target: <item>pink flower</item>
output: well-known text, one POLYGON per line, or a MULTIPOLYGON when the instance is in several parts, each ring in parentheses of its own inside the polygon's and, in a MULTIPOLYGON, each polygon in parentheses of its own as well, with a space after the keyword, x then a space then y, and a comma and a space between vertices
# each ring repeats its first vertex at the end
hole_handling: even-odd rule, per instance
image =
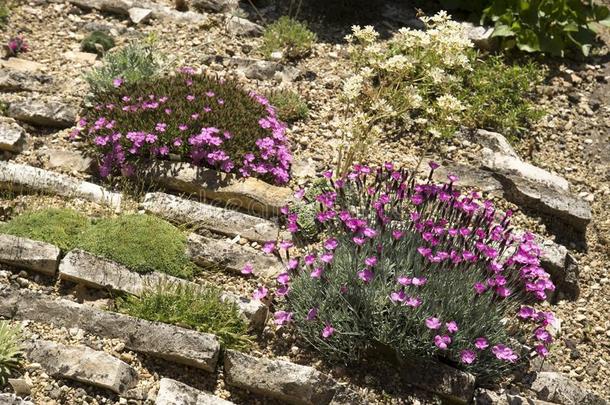
POLYGON ((314 307, 310 309, 309 310, 307 314, 306 319, 306 320, 310 321, 315 319, 317 317, 318 309, 314 307))
POLYGON ((434 170, 438 168, 439 166, 439 164, 433 161, 429 161, 428 164, 431 170, 434 170))
POLYGON ((426 326, 430 329, 433 330, 439 329, 441 325, 441 323, 439 319, 435 317, 429 317, 431 318, 427 318, 425 321, 426 326))
POLYGON ((517 316, 522 319, 534 319, 536 315, 536 311, 534 308, 527 306, 521 306, 517 316))
POLYGON ((303 197, 305 193, 305 189, 301 188, 295 192, 294 195, 295 199, 297 200, 301 200, 303 197))
POLYGON ((366 227, 363 232, 363 233, 366 237, 371 238, 375 237, 377 234, 377 233, 374 229, 367 227, 366 227))
POLYGON ((405 301, 407 297, 404 291, 402 290, 401 290, 397 292, 392 292, 390 295, 390 300, 393 302, 403 302, 405 301))
POLYGON ((399 240, 404 234, 404 232, 399 230, 393 230, 392 232, 392 236, 395 240, 399 240))
POLYGON ((437 347, 442 350, 446 350, 448 346, 451 342, 452 341, 450 337, 446 335, 441 336, 439 335, 435 335, 434 340, 434 342, 437 347))
POLYGON ((446 323, 446 326, 449 333, 454 333, 458 331, 458 326, 456 322, 455 321, 451 321, 446 323))
POLYGON ((252 274, 253 270, 253 266, 249 263, 246 263, 242 269, 241 272, 242 274, 247 275, 252 274))
POLYGON ((536 345, 535 348, 536 351, 539 356, 544 357, 548 356, 549 352, 549 351, 546 346, 539 344, 541 345, 536 345))
POLYGON ((113 80, 113 86, 116 88, 120 87, 124 82, 122 78, 116 78, 114 79, 113 80))
POLYGON ((285 285, 290 282, 290 277, 288 273, 282 273, 278 275, 276 280, 277 280, 279 284, 285 285))
POLYGON ((376 265, 377 263, 377 257, 373 256, 372 256, 365 259, 365 263, 367 266, 371 266, 371 267, 376 265))
POLYGON ((270 254, 274 252, 276 247, 275 244, 275 242, 271 241, 267 241, 269 242, 265 242, 262 249, 264 253, 270 254))
POLYGON ((325 327, 324 328, 321 333, 322 337, 326 339, 330 337, 334 334, 335 330, 330 324, 326 323, 325 327))
POLYGON ((329 238, 331 239, 326 240, 324 244, 324 247, 328 250, 332 250, 336 249, 339 243, 337 239, 333 238, 329 238))
POLYGON ((484 293, 487 289, 487 288, 484 283, 478 282, 474 284, 474 286, 475 292, 480 295, 480 294, 484 293))
POLYGON ((313 278, 317 278, 317 279, 321 278, 321 277, 323 273, 323 269, 320 267, 316 267, 318 268, 314 268, 314 270, 310 273, 310 277, 313 278))
POLYGON ((190 95, 190 94, 186 96, 186 100, 189 101, 189 102, 194 100, 195 98, 195 96, 194 95, 190 95))
POLYGON ((483 350, 489 346, 488 340, 487 339, 483 337, 480 337, 475 339, 475 347, 480 350, 483 350))
POLYGON ((331 263, 333 259, 334 255, 330 252, 325 252, 320 256, 320 260, 325 263, 331 263))
POLYGON ((288 260, 287 269, 291 270, 295 270, 298 266, 299 262, 298 259, 290 259, 288 260))
POLYGON ((510 348, 505 346, 506 345, 499 344, 492 347, 492 352, 498 359, 507 361, 512 363, 516 361, 518 357, 510 348))
POLYGON ((276 290, 276 295, 279 296, 283 296, 287 295, 290 289, 288 285, 283 285, 276 290))
POLYGON ((412 282, 413 285, 416 286, 422 286, 426 284, 427 282, 427 278, 425 277, 413 277, 412 282))
POLYGON ((374 277, 374 273, 368 268, 359 271, 358 274, 358 278, 364 282, 366 283, 370 282, 373 278, 374 277))
POLYGON ((283 311, 277 311, 274 315, 274 320, 275 324, 280 325, 284 325, 290 322, 292 318, 293 314, 291 312, 283 311))
POLYGON ((415 308, 420 306, 422 304, 422 300, 420 298, 416 297, 410 297, 405 301, 405 305, 415 308))
POLYGON ((313 265, 316 259, 316 257, 314 254, 310 254, 305 256, 304 261, 306 265, 313 265))
POLYGON ((268 291, 268 289, 263 286, 261 286, 254 291, 253 296, 252 296, 254 300, 260 300, 264 299, 267 295, 268 291))
POLYGON ((411 285, 412 283, 412 278, 411 278, 404 276, 400 276, 397 280, 398 283, 404 286, 411 285))
POLYGON ((465 349, 467 350, 462 350, 460 354, 460 361, 465 364, 472 364, 476 359, 476 354, 473 350, 465 349))
POLYGON ((287 250, 294 246, 293 245, 292 241, 284 240, 279 243, 279 247, 284 250, 287 250))

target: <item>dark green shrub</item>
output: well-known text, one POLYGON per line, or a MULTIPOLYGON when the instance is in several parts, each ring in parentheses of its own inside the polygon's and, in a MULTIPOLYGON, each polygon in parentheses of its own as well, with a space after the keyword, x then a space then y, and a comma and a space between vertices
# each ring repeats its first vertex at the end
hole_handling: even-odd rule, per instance
POLYGON ((82 41, 81 46, 81 50, 85 52, 94 53, 102 56, 109 50, 115 46, 115 42, 113 38, 109 35, 101 31, 93 31, 82 41))
POLYGON ((299 95, 299 94, 293 91, 283 89, 273 91, 268 94, 269 101, 275 108, 279 119, 285 122, 293 122, 305 119, 309 116, 309 109, 306 103, 299 95))
POLYGON ((241 318, 236 305, 222 300, 220 291, 214 288, 203 288, 196 290, 188 286, 164 285, 158 287, 154 290, 147 291, 140 297, 131 296, 118 300, 117 307, 119 311, 139 318, 182 326, 218 336, 223 346, 227 348, 244 350, 250 346, 251 340, 247 333, 247 325, 241 318))
POLYGON ((7 321, 0 321, 0 388, 4 385, 14 369, 18 366, 22 356, 21 345, 21 333, 19 328, 11 326, 7 321))
POLYGON ((307 56, 311 51, 316 39, 316 35, 308 29, 305 24, 287 16, 282 16, 276 21, 269 25, 264 31, 261 51, 268 59, 274 51, 281 51, 286 59, 298 59, 307 56))
POLYGON ((83 121, 85 140, 90 151, 100 158, 100 174, 104 177, 119 170, 127 176, 134 173, 138 163, 144 163, 156 159, 167 159, 171 153, 195 164, 247 176, 253 175, 281 184, 289 181, 289 171, 291 159, 285 124, 277 119, 275 110, 264 97, 244 91, 236 81, 220 80, 210 76, 195 73, 191 68, 184 68, 175 75, 140 81, 134 84, 125 83, 119 78, 115 79, 115 90, 98 95, 94 106, 86 110, 83 121))
POLYGON ((77 247, 79 237, 90 225, 89 219, 84 215, 70 209, 62 209, 50 208, 37 211, 29 211, 13 218, 5 224, 0 224, 0 233, 4 233, 31 239, 43 241, 57 246, 64 251, 68 251, 77 247))
POLYGON ((79 241, 79 247, 84 250, 120 263, 137 272, 149 272, 154 271, 163 272, 176 277, 189 278, 194 274, 194 266, 186 255, 186 234, 171 224, 161 219, 147 215, 131 214, 114 218, 102 219, 84 231, 79 241))

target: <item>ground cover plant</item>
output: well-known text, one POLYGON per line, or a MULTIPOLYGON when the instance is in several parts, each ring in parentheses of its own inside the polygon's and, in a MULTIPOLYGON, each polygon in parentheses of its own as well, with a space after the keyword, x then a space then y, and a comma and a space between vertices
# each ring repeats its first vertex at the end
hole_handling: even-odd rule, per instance
POLYGON ((21 334, 18 328, 10 325, 7 321, 0 321, 0 388, 6 383, 8 378, 13 370, 17 367, 22 356, 21 347, 21 334))
POLYGON ((279 119, 285 122, 293 122, 305 119, 309 116, 309 109, 306 102, 301 98, 299 94, 293 91, 284 89, 278 89, 270 92, 267 96, 271 105, 275 108, 279 119))
POLYGON ((174 285, 161 285, 154 289, 144 292, 141 297, 131 296, 117 300, 117 309, 121 312, 144 319, 178 325, 194 329, 201 332, 212 333, 219 337, 223 347, 241 350, 247 349, 251 345, 251 340, 247 332, 247 326, 245 322, 240 316, 235 304, 221 300, 221 291, 211 287, 196 289, 188 286, 174 285))
POLYGON ((63 250, 66 251, 76 248, 80 237, 84 230, 90 226, 90 221, 86 216, 70 209, 63 209, 49 208, 36 211, 29 211, 17 216, 13 218, 5 224, 0 224, 0 233, 4 233, 26 238, 43 241, 57 246, 63 250))
POLYGON ((287 16, 282 16, 276 21, 266 27, 263 36, 260 50, 266 58, 270 58, 273 52, 280 51, 286 59, 298 59, 307 56, 311 51, 316 39, 316 35, 308 29, 305 24, 297 20, 287 16))
POLYGON ((606 6, 596 4, 592 1, 574 0, 555 0, 551 1, 539 0, 480 0, 476 1, 466 0, 441 0, 441 5, 449 9, 462 9, 471 12, 484 23, 493 23, 495 28, 492 36, 502 38, 502 46, 506 49, 517 48, 522 51, 529 52, 541 52, 556 56, 564 56, 567 51, 572 50, 587 56, 593 46, 599 26, 610 26, 610 12, 606 6))
MULTIPOLYGON (((411 174, 388 163, 377 170, 357 164, 347 176, 333 179, 330 172, 326 173, 329 186, 315 197, 320 209, 315 218, 326 234, 322 242, 308 248, 302 257, 288 259, 287 272, 278 276, 278 296, 284 298, 274 316, 278 325, 293 323, 298 333, 316 349, 333 361, 356 363, 382 346, 402 359, 433 357, 473 372, 483 381, 501 376, 528 355, 519 342, 529 344, 540 356, 546 356, 553 338, 546 327, 554 321, 552 313, 538 311, 529 305, 544 298, 555 288, 547 273, 539 266, 540 251, 531 234, 517 235, 510 230, 511 212, 501 212, 475 192, 463 194, 456 187, 457 178, 451 174, 446 184, 435 184, 430 180, 417 184, 411 174)), ((286 208, 287 230, 299 233, 298 215, 286 208)), ((263 248, 272 253, 276 247, 272 241, 263 248)), ((292 244, 281 241, 277 248, 288 249, 292 244)), ((430 162, 432 172, 439 166, 430 162)))
POLYGON ((425 138, 429 136, 451 136, 461 126, 492 129, 513 137, 523 136, 523 129, 541 115, 533 100, 535 86, 541 82, 543 75, 537 65, 530 63, 520 66, 510 66, 497 56, 486 60, 478 56, 462 25, 454 21, 443 11, 432 17, 422 17, 428 28, 424 31, 401 28, 388 42, 380 42, 378 33, 371 27, 354 27, 352 35, 348 36, 350 57, 356 73, 345 81, 343 95, 346 102, 345 110, 350 113, 346 126, 346 140, 344 148, 360 148, 362 152, 367 148, 361 144, 376 136, 400 135, 409 132, 425 138))
POLYGON ((139 272, 160 271, 177 277, 188 278, 192 276, 195 268, 186 255, 186 233, 164 220, 150 215, 130 214, 112 218, 99 219, 95 224, 84 231, 79 239, 78 247, 92 253, 120 263, 133 270, 139 272))
POLYGON ((98 157, 101 177, 120 172, 127 176, 134 174, 138 164, 144 164, 155 159, 168 159, 171 154, 195 164, 245 176, 256 176, 280 184, 288 182, 290 165, 292 158, 286 134, 286 126, 276 117, 276 112, 267 99, 257 94, 244 91, 236 82, 196 73, 192 68, 183 68, 175 75, 139 81, 133 85, 129 80, 118 77, 114 78, 114 90, 99 95, 95 100, 95 105, 87 110, 80 123, 80 136, 87 142, 89 152, 98 157))
POLYGON ((113 38, 109 35, 101 31, 93 31, 82 41, 81 45, 81 49, 85 52, 94 53, 102 56, 109 50, 115 46, 115 42, 113 38))

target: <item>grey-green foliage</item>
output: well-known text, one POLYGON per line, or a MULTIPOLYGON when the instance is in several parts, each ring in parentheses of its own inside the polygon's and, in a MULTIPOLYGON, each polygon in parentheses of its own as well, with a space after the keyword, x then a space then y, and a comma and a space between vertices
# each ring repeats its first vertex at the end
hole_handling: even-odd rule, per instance
POLYGON ((299 94, 293 91, 284 89, 274 90, 268 94, 268 98, 271 104, 276 110, 279 118, 285 122, 293 122, 307 118, 309 114, 309 109, 306 102, 301 97, 299 94))
POLYGON ((0 387, 6 383, 6 380, 11 373, 19 364, 22 355, 21 348, 21 333, 18 327, 11 326, 7 321, 0 321, 0 387))
POLYGON ((111 49, 115 46, 115 42, 113 38, 109 35, 101 31, 93 31, 82 41, 81 46, 81 50, 85 52, 94 53, 100 55, 104 55, 107 51, 111 49))
POLYGON ((283 16, 267 27, 263 35, 263 39, 261 51, 266 57, 270 57, 272 52, 279 51, 283 52, 285 58, 290 59, 297 59, 308 55, 317 39, 316 35, 308 29, 307 25, 287 16, 283 16))
POLYGON ((120 78, 126 83, 132 84, 161 75, 167 67, 166 59, 158 50, 153 39, 150 38, 143 41, 135 41, 131 42, 125 46, 114 50, 108 53, 104 56, 102 66, 95 68, 85 76, 85 80, 87 81, 94 96, 100 94, 110 91, 114 88, 114 80, 120 78))

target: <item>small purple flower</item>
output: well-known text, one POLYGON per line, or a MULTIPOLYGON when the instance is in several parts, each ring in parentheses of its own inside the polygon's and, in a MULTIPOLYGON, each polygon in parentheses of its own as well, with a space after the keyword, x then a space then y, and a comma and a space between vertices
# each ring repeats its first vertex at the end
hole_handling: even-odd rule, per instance
POLYGON ((452 341, 450 337, 446 335, 441 336, 439 335, 435 335, 434 340, 435 345, 440 349, 442 350, 446 350, 451 342, 452 341))
POLYGON ((480 337, 475 339, 475 347, 480 350, 483 350, 489 346, 488 340, 487 339, 483 337, 480 337))
POLYGON ((321 267, 317 267, 313 269, 314 270, 310 273, 310 277, 313 278, 320 279, 323 273, 323 269, 321 267))
POLYGON ((426 327, 432 330, 436 330, 440 328, 441 327, 441 323, 439 319, 435 317, 430 317, 425 320, 426 327))
POLYGON ((113 79, 113 86, 116 88, 120 87, 124 82, 125 81, 121 78, 120 77, 113 79))
POLYGON ((419 307, 422 303, 422 301, 420 298, 416 297, 410 297, 405 301, 405 305, 415 308, 419 307))
POLYGON ((292 241, 286 240, 282 240, 279 244, 280 249, 287 250, 294 246, 293 245, 292 241))
POLYGON ((326 323, 324 328, 323 329, 321 334, 324 339, 328 339, 329 338, 334 334, 335 330, 330 324, 326 323))
POLYGON ((336 249, 339 243, 337 239, 335 238, 330 238, 325 241, 324 246, 327 250, 332 250, 336 249))
POLYGON ((262 249, 264 253, 270 254, 274 252, 276 248, 275 242, 273 241, 268 241, 266 242, 265 242, 262 249))
POLYGON ((282 273, 278 275, 276 280, 281 284, 284 285, 288 284, 290 280, 290 277, 288 273, 282 273))
POLYGON ((399 230, 394 230, 393 229, 392 234, 393 239, 397 240, 401 239, 404 234, 404 232, 399 230))
POLYGON ((321 255, 320 256, 320 260, 325 263, 331 263, 333 259, 334 255, 330 252, 326 252, 321 255))
POLYGON ((279 325, 283 325, 288 324, 292 319, 292 315, 294 315, 290 312, 284 311, 277 311, 274 315, 274 320, 275 324, 279 325))
POLYGON ((427 278, 425 277, 413 277, 411 283, 415 286, 422 286, 426 284, 427 282, 427 278))
POLYGON ((493 346, 491 350, 494 355, 500 360, 504 360, 513 363, 518 359, 517 353, 516 355, 513 351, 513 350, 506 346, 501 344, 500 344, 493 346))
POLYGON ((316 318, 318 313, 318 309, 314 307, 312 308, 310 308, 307 314, 306 319, 306 320, 310 321, 315 319, 316 318))
POLYGON ((456 333, 458 330, 458 326, 456 322, 455 321, 451 321, 446 323, 447 331, 450 333, 456 333))
POLYGON ((467 349, 461 351, 460 356, 460 361, 464 364, 472 364, 476 359, 476 354, 474 351, 467 349))
POLYGON ((267 295, 268 291, 268 289, 263 286, 261 286, 254 291, 253 296, 252 296, 254 300, 260 300, 264 299, 267 295))
POLYGON ((390 300, 393 302, 403 302, 408 298, 403 290, 401 290, 397 292, 392 292, 390 295, 390 300))
POLYGON ((374 273, 368 268, 367 268, 358 272, 358 278, 363 281, 363 282, 368 283, 373 279, 374 275, 374 273))
POLYGON ((377 257, 373 256, 369 257, 367 257, 364 261, 366 265, 372 267, 376 265, 378 260, 377 257))
POLYGON ((247 275, 252 274, 253 270, 253 266, 249 263, 246 263, 242 269, 241 272, 242 274, 247 275))
POLYGON ((429 161, 428 164, 431 170, 433 171, 439 167, 441 166, 437 163, 433 161, 429 161))

